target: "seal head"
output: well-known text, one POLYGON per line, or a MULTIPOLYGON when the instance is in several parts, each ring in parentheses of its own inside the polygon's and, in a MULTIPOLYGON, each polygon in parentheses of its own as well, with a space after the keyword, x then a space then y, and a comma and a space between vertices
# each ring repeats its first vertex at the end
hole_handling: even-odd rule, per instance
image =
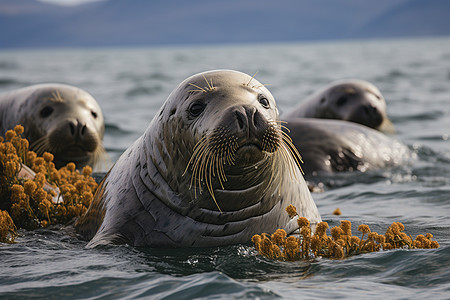
POLYGON ((362 80, 350 79, 346 79, 332 82, 300 103, 293 111, 283 117, 287 120, 300 117, 308 118, 336 119, 358 123, 386 133, 394 133, 394 128, 387 116, 386 109, 386 102, 379 89, 369 82, 362 80))
POLYGON ((95 165, 105 153, 102 143, 104 131, 104 121, 101 109, 93 97, 86 92, 73 86, 58 84, 42 84, 31 86, 0 95, 1 134, 4 135, 6 131, 18 124, 23 125, 25 130, 24 134, 30 143, 30 149, 41 155, 46 151, 54 154, 54 162, 57 168, 61 167, 68 163, 73 161, 79 169, 88 164, 95 165))
POLYGON ((99 190, 86 214, 77 225, 78 230, 88 238, 93 237, 88 246, 112 243, 127 243, 137 246, 166 247, 198 247, 248 243, 254 234, 274 231, 279 227, 291 232, 297 228, 296 220, 290 220, 284 209, 290 204, 296 205, 301 216, 307 217, 313 224, 321 220, 317 209, 291 151, 295 151, 288 138, 282 131, 275 100, 268 90, 251 76, 228 69, 197 74, 183 81, 170 95, 143 135, 122 155, 101 184, 99 190))

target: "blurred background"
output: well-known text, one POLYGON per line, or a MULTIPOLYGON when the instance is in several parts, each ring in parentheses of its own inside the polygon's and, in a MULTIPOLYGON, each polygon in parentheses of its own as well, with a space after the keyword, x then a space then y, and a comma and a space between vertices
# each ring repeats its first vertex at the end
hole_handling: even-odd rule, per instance
POLYGON ((88 47, 199 44, 287 42, 334 39, 439 36, 450 34, 450 1, 442 0, 382 0, 372 1, 350 0, 243 0, 229 0, 225 1, 209 0, 167 0, 161 1, 147 0, 0 0, 0 48, 39 47, 88 47))
POLYGON ((85 242, 67 237, 63 231, 49 230, 22 232, 17 244, 0 247, 0 299, 80 299, 109 298, 208 299, 272 299, 276 298, 341 299, 448 299, 450 288, 450 220, 450 0, 162 0, 82 0, 0 0, 0 92, 44 82, 62 82, 80 87, 93 95, 103 110, 106 126, 104 144, 110 158, 102 170, 107 170, 130 145, 143 133, 170 93, 179 83, 192 74, 212 69, 235 69, 251 75, 267 86, 275 98, 281 114, 293 108, 297 103, 333 80, 351 78, 367 79, 379 88, 387 101, 387 112, 396 129, 395 138, 408 146, 416 159, 398 168, 335 174, 318 178, 325 185, 325 192, 312 194, 324 221, 335 227, 343 219, 350 220, 356 226, 364 223, 382 234, 392 222, 403 222, 412 236, 430 232, 441 245, 440 249, 384 251, 341 260, 318 259, 296 263, 269 261, 256 254, 251 244, 209 249, 177 250, 137 249, 126 246, 84 250, 85 242), (342 210, 341 217, 331 214, 337 206, 342 210))

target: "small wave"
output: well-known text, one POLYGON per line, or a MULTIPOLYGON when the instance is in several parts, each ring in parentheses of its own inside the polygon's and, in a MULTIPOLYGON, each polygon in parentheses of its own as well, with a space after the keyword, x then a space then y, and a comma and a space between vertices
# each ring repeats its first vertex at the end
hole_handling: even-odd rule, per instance
POLYGON ((128 97, 132 97, 144 95, 153 95, 157 94, 162 91, 163 91, 163 87, 159 85, 156 85, 152 86, 138 86, 128 90, 126 93, 126 94, 128 97))
POLYGON ((156 72, 152 73, 145 77, 148 79, 154 80, 167 81, 174 79, 170 77, 169 78, 168 74, 163 73, 159 72, 156 72))
POLYGON ((15 63, 16 62, 4 61, 0 61, 0 69, 5 70, 12 70, 17 69, 19 68, 19 64, 15 63))
POLYGON ((408 76, 408 75, 403 72, 403 71, 396 69, 392 70, 388 70, 387 74, 379 76, 375 78, 375 81, 384 82, 390 82, 393 80, 404 78, 408 76))
POLYGON ((108 134, 115 135, 127 135, 133 133, 132 131, 123 129, 118 126, 118 125, 110 123, 105 123, 105 132, 108 132, 108 134))
POLYGON ((0 86, 10 85, 19 84, 20 82, 14 79, 10 78, 0 78, 0 86))
POLYGON ((402 116, 397 116, 392 118, 392 121, 396 123, 400 123, 412 121, 422 121, 437 120, 446 114, 445 113, 444 111, 433 110, 435 111, 430 111, 421 113, 413 114, 402 116))

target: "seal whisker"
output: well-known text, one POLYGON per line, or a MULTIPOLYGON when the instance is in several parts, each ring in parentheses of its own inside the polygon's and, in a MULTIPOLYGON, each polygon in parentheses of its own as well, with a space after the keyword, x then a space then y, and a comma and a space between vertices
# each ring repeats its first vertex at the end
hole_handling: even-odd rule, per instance
POLYGON ((288 135, 284 132, 281 133, 283 133, 282 138, 283 143, 281 148, 284 149, 291 155, 302 174, 304 174, 304 173, 301 167, 301 163, 303 163, 301 156, 297 149, 293 144, 292 141, 288 135))
MULTIPOLYGON (((203 148, 205 148, 207 144, 206 137, 203 137, 196 145, 194 148, 194 151, 189 161, 183 174, 181 175, 184 176, 187 172, 188 170, 190 165, 193 163, 196 158, 198 154, 198 153, 202 153, 203 148)), ((197 161, 195 164, 196 164, 199 162, 197 161)))
POLYGON ((97 147, 91 155, 89 160, 87 164, 91 166, 93 168, 98 168, 102 169, 107 163, 109 159, 109 158, 105 149, 102 144, 101 146, 97 147))
POLYGON ((61 96, 61 95, 58 90, 54 90, 56 91, 53 91, 51 95, 53 96, 48 98, 50 101, 57 102, 64 102, 64 100, 61 96))
POLYGON ((222 127, 218 127, 211 134, 203 136, 196 144, 192 155, 183 174, 184 177, 191 167, 191 172, 190 188, 195 187, 194 196, 197 197, 197 190, 201 195, 202 189, 202 181, 206 186, 206 188, 210 194, 218 209, 222 211, 218 204, 214 194, 213 178, 216 177, 219 184, 222 189, 225 189, 224 184, 227 180, 227 179, 224 167, 225 164, 234 165, 235 153, 238 147, 237 142, 237 137, 232 136, 229 131, 229 130, 222 127))
POLYGON ((44 135, 35 141, 30 145, 30 149, 32 149, 37 155, 42 156, 42 155, 45 151, 52 152, 52 145, 50 144, 46 135, 44 135))
POLYGON ((194 90, 188 90, 189 93, 198 92, 206 92, 203 90, 198 89, 194 90))
POLYGON ((219 179, 222 189, 224 189, 223 182, 226 182, 227 180, 223 166, 224 164, 223 157, 221 157, 219 162, 218 163, 218 169, 219 179))
MULTIPOLYGON (((287 127, 283 125, 281 125, 281 128, 287 131, 287 133, 290 133, 290 129, 287 127)), ((289 139, 291 139, 290 136, 289 139)))
POLYGON ((222 189, 224 189, 223 183, 222 180, 222 175, 220 172, 220 165, 222 161, 221 160, 221 152, 218 152, 214 157, 214 167, 213 174, 214 176, 217 172, 217 176, 222 189))
POLYGON ((254 74, 247 83, 247 84, 244 85, 246 86, 250 86, 251 81, 253 80, 258 73, 260 71, 256 71, 254 74))
POLYGON ((209 81, 208 81, 204 74, 203 73, 203 78, 204 78, 206 82, 208 87, 207 90, 207 91, 211 91, 215 89, 212 83, 212 78, 210 83, 209 81))
POLYGON ((208 167, 207 171, 209 171, 208 174, 209 176, 205 179, 207 179, 206 182, 207 188, 210 193, 211 196, 219 211, 222 212, 222 211, 215 197, 213 188, 212 183, 211 169, 212 167, 213 161, 208 158, 209 164, 206 166, 208 167))
POLYGON ((188 84, 197 88, 201 91, 206 93, 208 91, 203 88, 195 84, 191 83, 188 84))
POLYGON ((206 185, 207 181, 207 175, 208 160, 210 156, 211 152, 211 151, 208 139, 205 139, 203 148, 199 148, 200 154, 199 158, 196 162, 196 167, 197 179, 200 195, 202 191, 203 190, 201 185, 202 181, 204 181, 206 185))
POLYGON ((287 146, 289 146, 289 149, 292 149, 294 155, 293 155, 296 160, 298 159, 299 161, 303 163, 303 161, 300 154, 297 149, 294 145, 292 141, 292 140, 288 134, 282 131, 283 142, 284 140, 287 146))
POLYGON ((206 147, 207 147, 207 143, 206 136, 199 141, 194 149, 194 152, 189 162, 183 175, 184 176, 188 170, 188 169, 192 162, 194 162, 193 167, 192 175, 191 176, 190 187, 191 189, 193 185, 194 187, 194 192, 196 198, 197 196, 197 189, 196 184, 198 181, 198 188, 200 195, 202 190, 201 187, 201 172, 199 172, 199 168, 201 168, 204 155, 206 147), (200 154, 199 156, 198 158, 198 154, 200 154))
POLYGON ((259 85, 250 87, 253 89, 256 89, 267 86, 272 85, 270 84, 261 84, 259 85))

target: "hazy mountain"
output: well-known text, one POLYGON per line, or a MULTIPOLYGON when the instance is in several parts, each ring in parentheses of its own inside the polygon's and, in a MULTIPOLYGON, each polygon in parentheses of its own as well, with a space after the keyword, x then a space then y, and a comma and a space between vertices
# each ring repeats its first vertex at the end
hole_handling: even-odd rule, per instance
POLYGON ((441 35, 450 35, 450 1, 446 0, 412 0, 404 3, 389 10, 383 14, 375 18, 369 22, 359 30, 361 36, 384 36, 388 37, 395 36, 418 36, 441 35))
POLYGON ((56 6, 31 0, 0 0, 0 47, 7 48, 18 47, 105 46, 178 44, 211 43, 224 43, 289 41, 374 37, 433 35, 450 35, 450 1, 442 0, 382 0, 372 1, 350 0, 231 0, 224 1, 212 0, 108 0, 71 7, 56 6))

